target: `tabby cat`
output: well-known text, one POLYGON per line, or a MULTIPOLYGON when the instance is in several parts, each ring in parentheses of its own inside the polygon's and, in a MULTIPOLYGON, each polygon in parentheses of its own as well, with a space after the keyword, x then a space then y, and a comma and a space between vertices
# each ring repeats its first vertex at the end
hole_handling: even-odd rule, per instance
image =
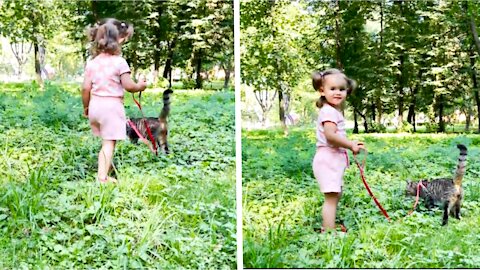
MULTIPOLYGON (((161 148, 164 153, 169 154, 168 142, 167 141, 168 131, 167 118, 169 114, 170 110, 170 95, 174 92, 170 88, 163 92, 163 107, 160 114, 158 118, 152 117, 146 117, 144 122, 144 118, 136 118, 130 119, 136 126, 141 135, 149 141, 151 141, 146 129, 145 122, 147 123, 154 138, 157 145, 161 148)), ((139 138, 135 130, 130 127, 127 122, 127 135, 133 143, 137 143, 139 138)))
MULTIPOLYGON (((463 193, 462 182, 465 172, 467 149, 464 145, 458 144, 457 146, 460 151, 460 154, 458 160, 457 168, 453 179, 449 178, 444 178, 429 180, 420 180, 421 184, 419 196, 425 199, 426 208, 430 209, 436 205, 441 205, 444 210, 442 225, 447 225, 449 215, 452 214, 455 218, 460 219, 460 210, 463 197, 463 193)), ((418 182, 408 182, 406 190, 407 191, 407 195, 416 196, 417 192, 418 182)))

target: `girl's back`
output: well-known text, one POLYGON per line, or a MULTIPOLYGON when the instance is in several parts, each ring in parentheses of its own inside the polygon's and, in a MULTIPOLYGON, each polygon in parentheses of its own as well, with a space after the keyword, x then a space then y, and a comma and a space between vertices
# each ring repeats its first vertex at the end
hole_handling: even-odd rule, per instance
POLYGON ((124 93, 124 89, 122 86, 120 79, 120 75, 131 71, 127 63, 123 57, 106 53, 101 53, 93 59, 88 62, 86 66, 86 73, 92 80, 92 89, 91 94, 98 96, 123 97, 124 93))

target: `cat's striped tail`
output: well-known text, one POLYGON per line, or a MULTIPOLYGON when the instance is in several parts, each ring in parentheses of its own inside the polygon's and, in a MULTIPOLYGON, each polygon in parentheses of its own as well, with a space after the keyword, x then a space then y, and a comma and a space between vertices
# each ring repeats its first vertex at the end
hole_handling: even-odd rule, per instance
POLYGON ((163 107, 160 114, 159 119, 162 120, 166 120, 167 116, 168 117, 170 110, 170 95, 174 92, 170 89, 168 89, 163 92, 163 107))
POLYGON ((455 174, 454 181, 455 186, 461 186, 463 178, 465 174, 466 160, 467 152, 467 148, 466 146, 462 144, 458 144, 457 147, 460 151, 457 167, 455 174))

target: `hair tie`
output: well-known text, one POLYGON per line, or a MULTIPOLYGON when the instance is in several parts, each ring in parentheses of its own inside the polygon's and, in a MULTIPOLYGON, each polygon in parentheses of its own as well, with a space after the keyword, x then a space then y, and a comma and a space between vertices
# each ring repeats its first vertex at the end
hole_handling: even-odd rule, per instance
POLYGON ((123 27, 126 27, 126 25, 123 21, 120 25, 123 27))

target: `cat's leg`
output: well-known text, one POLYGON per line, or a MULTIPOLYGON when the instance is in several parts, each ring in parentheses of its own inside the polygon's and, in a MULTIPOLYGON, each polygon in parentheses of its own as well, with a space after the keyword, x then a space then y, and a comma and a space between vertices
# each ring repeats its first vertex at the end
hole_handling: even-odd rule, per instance
POLYGON ((168 141, 167 142, 168 131, 164 130, 162 130, 157 138, 157 142, 159 146, 160 146, 162 150, 165 154, 169 154, 168 141))
POLYGON ((446 225, 448 222, 450 207, 450 201, 448 200, 446 201, 445 201, 443 206, 444 210, 443 218, 442 222, 442 226, 446 225))
POLYGON ((461 204, 461 200, 459 200, 455 203, 454 208, 454 214, 455 218, 459 220, 461 219, 460 212, 461 204))
POLYGON ((425 199, 425 203, 426 207, 430 212, 434 206, 435 206, 433 198, 430 196, 426 196, 425 199))
POLYGON ((165 138, 164 146, 164 150, 166 154, 169 154, 170 152, 168 145, 167 139, 165 138))

